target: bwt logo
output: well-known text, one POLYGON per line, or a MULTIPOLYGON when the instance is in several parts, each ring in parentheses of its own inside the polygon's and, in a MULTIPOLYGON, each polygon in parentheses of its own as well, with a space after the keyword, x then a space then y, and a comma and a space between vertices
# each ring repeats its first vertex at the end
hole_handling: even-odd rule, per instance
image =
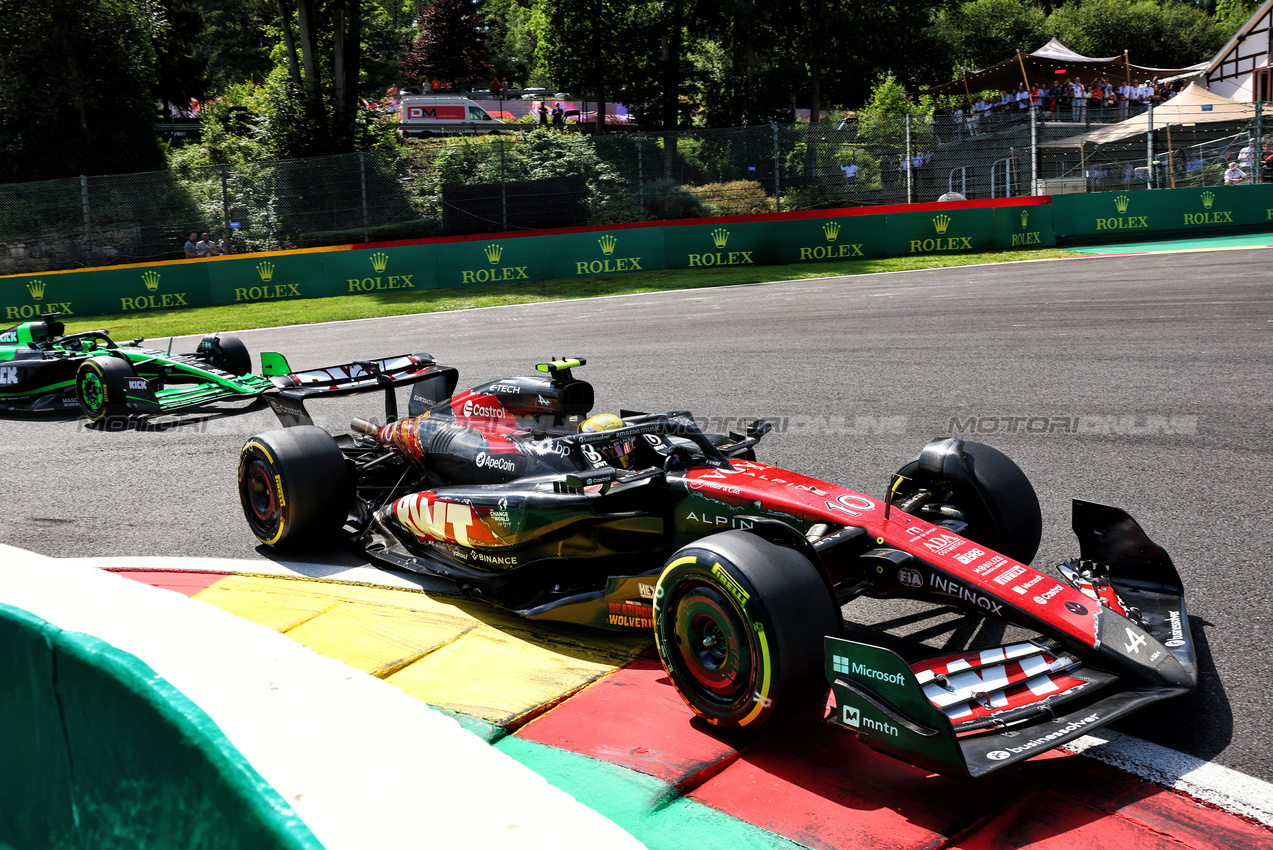
POLYGON ((711 233, 713 242, 716 247, 721 249, 725 248, 728 242, 730 234, 725 228, 718 228, 711 233))
POLYGON ((40 280, 36 279, 29 282, 26 287, 34 301, 41 301, 44 294, 46 285, 40 280))
POLYGON ((945 234, 952 220, 949 216, 942 214, 937 216, 932 220, 937 234, 941 236, 945 234))
POLYGON ((262 282, 270 282, 276 267, 272 262, 264 261, 256 265, 259 277, 262 282))
POLYGON ((370 256, 370 260, 374 270, 379 273, 385 271, 389 259, 388 255, 382 252, 378 252, 370 256))
POLYGON ((155 292, 158 288, 161 276, 158 272, 152 270, 148 270, 141 275, 145 287, 148 291, 155 292))
POLYGON ((499 263, 502 255, 502 246, 496 243, 493 243, 486 246, 483 251, 489 262, 494 265, 499 263))
POLYGON ((617 238, 608 234, 597 240, 603 254, 609 256, 613 254, 617 245, 617 238))
POLYGON ((829 221, 823 224, 822 229, 828 242, 833 242, 837 239, 840 228, 839 222, 829 221))

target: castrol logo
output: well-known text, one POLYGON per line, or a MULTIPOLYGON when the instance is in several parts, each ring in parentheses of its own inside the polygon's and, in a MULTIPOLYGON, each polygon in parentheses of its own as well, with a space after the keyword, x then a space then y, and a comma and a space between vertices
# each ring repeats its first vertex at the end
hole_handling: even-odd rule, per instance
POLYGON ((463 409, 463 414, 467 417, 473 417, 497 419, 505 418, 506 412, 503 408, 496 406, 488 406, 476 404, 471 399, 464 402, 463 409))

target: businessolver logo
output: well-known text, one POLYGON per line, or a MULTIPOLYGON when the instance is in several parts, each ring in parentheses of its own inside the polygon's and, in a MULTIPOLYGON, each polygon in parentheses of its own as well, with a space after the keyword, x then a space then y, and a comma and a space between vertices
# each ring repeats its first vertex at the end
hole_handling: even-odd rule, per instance
POLYGON ((290 299, 304 297, 300 284, 275 281, 277 266, 273 261, 263 260, 254 266, 259 283, 251 282, 246 285, 234 288, 235 302, 253 302, 290 299))
POLYGON ((1041 231, 1032 231, 1028 230, 1030 211, 1026 209, 1020 211, 1019 217, 1020 225, 1019 232, 1012 233, 1011 238, 1011 243, 1013 247, 1025 245, 1042 245, 1041 231))
POLYGON ((149 268, 139 275, 145 294, 128 297, 120 296, 120 310, 125 312, 172 308, 189 306, 186 292, 160 292, 163 273, 149 268))
POLYGON ((1204 211, 1196 213, 1183 213, 1184 224, 1191 226, 1204 225, 1233 225, 1232 211, 1226 210, 1212 210, 1217 194, 1211 190, 1205 190, 1200 195, 1200 200, 1204 211))
POLYGON ((1103 218, 1096 218, 1096 231, 1136 230, 1148 228, 1147 216, 1141 215, 1128 214, 1132 205, 1129 195, 1121 194, 1112 199, 1118 216, 1103 218))
POLYGON ((811 246, 800 246, 800 261, 842 259, 864 256, 861 243, 838 242, 842 229, 840 222, 833 220, 829 220, 822 223, 820 227, 821 232, 827 244, 815 244, 811 246))
POLYGON ((743 251, 739 250, 731 251, 726 250, 730 237, 730 231, 723 227, 719 227, 710 232, 710 238, 717 251, 698 254, 690 253, 688 257, 690 267, 702 267, 728 265, 754 264, 751 251, 743 251))
POLYGON ((14 321, 31 320, 46 312, 58 312, 64 315, 74 315, 71 302, 45 301, 46 295, 50 295, 48 283, 40 279, 33 279, 26 282, 25 289, 31 300, 27 303, 5 305, 5 320, 14 321))
POLYGON ((955 223, 954 217, 941 212, 931 220, 936 236, 931 238, 913 239, 909 242, 909 253, 951 252, 972 249, 971 237, 959 236, 950 229, 955 223))
POLYGON ((641 257, 617 257, 613 256, 618 248, 619 238, 609 234, 605 234, 596 240, 603 258, 576 262, 576 275, 590 275, 627 272, 642 270, 641 257))
POLYGON ((391 256, 382 251, 378 251, 366 257, 374 276, 347 279, 348 293, 363 293, 389 290, 416 289, 413 274, 385 274, 388 270, 391 256))
POLYGON ((480 250, 488 263, 488 267, 479 267, 475 269, 466 269, 461 271, 462 285, 468 285, 484 283, 498 283, 516 280, 529 280, 526 266, 502 266, 504 247, 499 243, 489 243, 480 250))

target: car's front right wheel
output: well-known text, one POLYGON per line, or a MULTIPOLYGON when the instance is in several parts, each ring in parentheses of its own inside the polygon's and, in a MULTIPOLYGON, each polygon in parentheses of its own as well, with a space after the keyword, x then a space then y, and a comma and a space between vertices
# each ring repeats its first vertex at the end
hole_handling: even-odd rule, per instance
POLYGON ((733 530, 711 535, 676 552, 664 568, 655 590, 654 619, 657 650, 674 687, 693 711, 717 727, 759 731, 812 704, 828 689, 823 676, 823 636, 840 634, 840 611, 818 567, 797 550, 743 531, 733 530))

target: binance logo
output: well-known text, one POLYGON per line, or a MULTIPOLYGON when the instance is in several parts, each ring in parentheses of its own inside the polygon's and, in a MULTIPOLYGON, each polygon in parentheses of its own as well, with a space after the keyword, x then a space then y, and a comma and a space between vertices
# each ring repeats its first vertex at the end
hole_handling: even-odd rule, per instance
POLYGON ((837 239, 840 229, 839 223, 834 221, 828 221, 823 224, 822 229, 828 242, 833 242, 837 239))
POLYGON ((384 272, 386 268, 389 259, 388 255, 382 252, 378 252, 370 256, 370 260, 374 270, 378 273, 384 272))
POLYGON ((1203 192, 1201 195, 1202 202, 1205 209, 1211 209, 1215 198, 1214 192, 1209 190, 1203 192))
POLYGON ((950 217, 944 214, 940 214, 933 219, 933 223, 937 234, 941 235, 945 234, 952 220, 950 217))
POLYGON ((145 288, 149 291, 153 292, 157 290, 160 282, 161 274, 153 270, 148 270, 141 275, 145 288))
POLYGON ((32 280, 27 284, 27 288, 32 298, 36 301, 42 301, 44 294, 46 285, 40 280, 32 280))
POLYGON ((259 277, 262 282, 271 282, 275 269, 275 265, 269 261, 263 261, 256 265, 259 277))
POLYGON ((719 249, 724 249, 727 245, 730 234, 725 228, 718 228, 711 233, 714 245, 719 249))
POLYGON ((1117 211, 1120 215, 1126 213, 1129 207, 1130 199, 1125 195, 1119 195, 1114 200, 1117 211))
POLYGON ((617 239, 613 236, 608 234, 597 240, 603 254, 609 256, 613 254, 617 244, 617 239))
POLYGON ((502 246, 496 243, 491 243, 482 250, 489 262, 494 265, 499 263, 502 255, 502 246))

